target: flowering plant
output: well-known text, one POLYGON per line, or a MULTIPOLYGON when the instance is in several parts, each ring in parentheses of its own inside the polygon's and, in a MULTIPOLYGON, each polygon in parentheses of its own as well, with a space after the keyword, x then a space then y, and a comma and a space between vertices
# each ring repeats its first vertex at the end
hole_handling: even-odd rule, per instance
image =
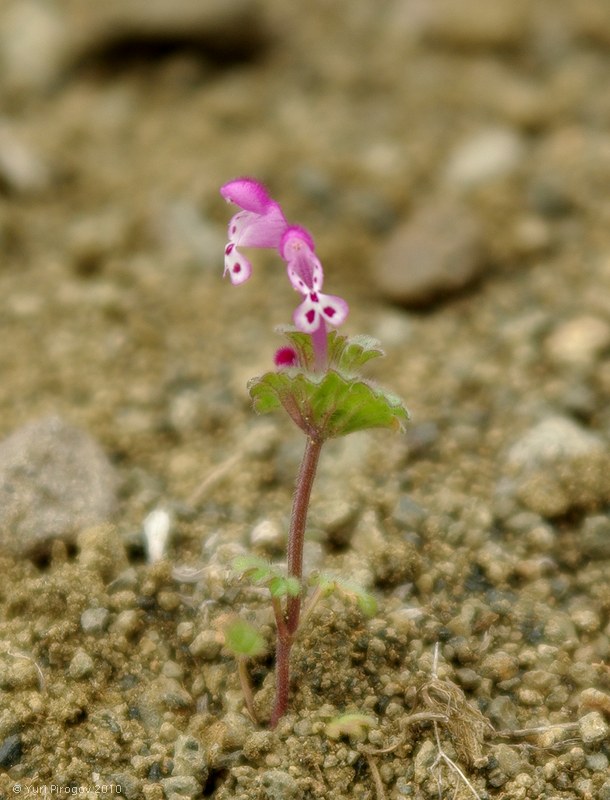
MULTIPOLYGON (((240 248, 247 247, 275 249, 285 263, 289 282, 303 298, 293 314, 294 328, 281 329, 289 343, 275 352, 275 369, 251 380, 247 386, 256 411, 263 414, 282 407, 306 436, 305 451, 295 486, 287 549, 287 575, 279 576, 276 569, 262 564, 260 559, 246 559, 239 565, 242 571, 270 588, 277 629, 276 654, 276 692, 270 725, 275 726, 287 709, 289 696, 289 658, 301 618, 306 616, 323 592, 343 583, 318 577, 313 593, 307 599, 303 576, 303 549, 308 507, 321 449, 326 440, 369 428, 382 427, 403 431, 409 414, 399 398, 361 377, 360 370, 370 359, 384 355, 376 341, 366 336, 346 337, 335 330, 345 322, 349 311, 347 302, 340 297, 322 292, 324 273, 310 233, 300 226, 288 223, 280 206, 260 183, 250 178, 241 178, 229 182, 221 188, 222 197, 241 208, 230 220, 225 255, 225 273, 234 285, 240 285, 250 277, 253 267, 240 248)), ((357 588, 352 591, 363 610, 372 610, 371 598, 357 588)))

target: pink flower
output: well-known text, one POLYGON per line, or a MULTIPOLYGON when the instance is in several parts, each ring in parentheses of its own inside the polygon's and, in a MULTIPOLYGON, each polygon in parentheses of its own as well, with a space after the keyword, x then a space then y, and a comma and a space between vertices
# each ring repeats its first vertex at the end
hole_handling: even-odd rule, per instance
POLYGON ((325 330, 325 322, 335 327, 342 324, 347 317, 349 310, 348 304, 340 297, 326 294, 321 292, 323 281, 323 267, 314 252, 314 244, 311 236, 306 230, 298 226, 288 226, 283 235, 280 244, 280 252, 287 265, 288 277, 294 289, 304 295, 305 299, 294 312, 293 319, 296 327, 303 332, 312 334, 321 327, 325 330))
POLYGON ((229 182, 221 187, 221 195, 229 202, 233 203, 243 209, 232 217, 227 228, 229 241, 225 248, 224 275, 228 273, 233 284, 241 284, 250 277, 252 269, 250 262, 237 247, 278 248, 284 232, 288 225, 279 204, 272 199, 262 184, 250 178, 241 178, 229 182))

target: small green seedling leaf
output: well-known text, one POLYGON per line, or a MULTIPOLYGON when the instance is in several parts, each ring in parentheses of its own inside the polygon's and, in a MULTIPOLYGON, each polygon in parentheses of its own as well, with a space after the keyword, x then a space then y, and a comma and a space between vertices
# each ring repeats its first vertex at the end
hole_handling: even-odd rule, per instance
POLYGON ((274 576, 268 583, 268 587, 273 597, 279 598, 287 596, 296 597, 301 593, 301 585, 298 579, 294 577, 274 576))
POLYGON ((266 585, 273 597, 279 598, 288 596, 297 597, 301 592, 301 584, 297 578, 285 575, 282 567, 277 566, 260 557, 253 555, 244 555, 236 558, 233 563, 233 567, 236 572, 246 576, 254 583, 266 585))
POLYGON ((274 576, 275 572, 272 564, 263 558, 253 555, 245 555, 236 557, 232 564, 234 571, 240 574, 248 576, 249 579, 256 583, 260 583, 265 582, 274 576))
POLYGON ((224 629, 225 643, 228 648, 236 657, 247 658, 254 658, 263 655, 266 651, 266 646, 265 641, 261 634, 251 625, 240 618, 237 618, 228 623, 224 629))
POLYGON ((377 722, 374 717, 360 713, 348 713, 332 719, 326 726, 326 734, 333 739, 337 739, 343 735, 349 736, 358 739, 364 739, 368 729, 376 726, 377 722))

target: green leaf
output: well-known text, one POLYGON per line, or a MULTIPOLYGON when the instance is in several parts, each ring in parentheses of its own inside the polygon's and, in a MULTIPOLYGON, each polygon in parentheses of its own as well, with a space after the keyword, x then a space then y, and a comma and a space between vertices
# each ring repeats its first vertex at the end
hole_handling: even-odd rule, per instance
POLYGON ((234 559, 232 566, 235 571, 243 575, 246 575, 255 583, 265 582, 275 574, 275 570, 271 563, 263 558, 253 555, 244 555, 234 559))
POLYGON ((225 641, 226 646, 231 650, 234 655, 249 658, 253 658, 264 654, 266 650, 266 646, 264 638, 253 626, 241 619, 237 618, 228 623, 224 629, 225 641))
POLYGON ((371 428, 388 428, 402 432, 410 415, 396 395, 361 379, 346 376, 332 369, 324 373, 311 373, 295 368, 265 374, 248 382, 248 387, 256 413, 267 413, 282 406, 296 424, 311 438, 324 440, 371 428))
POLYGON ((293 576, 287 577, 277 575, 273 577, 268 583, 268 587, 273 597, 283 597, 287 596, 296 597, 301 593, 301 585, 298 579, 293 576))

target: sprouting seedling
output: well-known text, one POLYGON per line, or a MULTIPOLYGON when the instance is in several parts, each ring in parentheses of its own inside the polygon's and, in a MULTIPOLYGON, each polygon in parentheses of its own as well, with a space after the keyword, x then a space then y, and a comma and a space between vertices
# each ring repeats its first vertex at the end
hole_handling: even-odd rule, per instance
MULTIPOLYGON (((280 206, 260 183, 250 178, 241 178, 229 182, 221 188, 222 197, 241 208, 229 221, 224 270, 234 285, 241 285, 251 276, 252 265, 240 250, 244 247, 275 249, 285 264, 289 281, 302 298, 293 315, 294 327, 282 330, 289 342, 275 353, 275 369, 251 380, 248 386, 255 410, 264 414, 282 407, 306 436, 305 449, 295 486, 288 538, 286 584, 276 580, 272 600, 277 630, 276 653, 276 693, 271 718, 274 727, 288 708, 290 676, 290 654, 299 625, 305 590, 303 579, 303 549, 308 508, 322 445, 329 439, 370 428, 380 427, 403 431, 408 419, 408 412, 399 398, 363 378, 360 373, 366 362, 384 354, 375 340, 363 336, 350 338, 338 334, 336 329, 345 322, 349 311, 346 300, 323 292, 324 272, 310 233, 300 226, 289 224, 280 206)), ((257 566, 244 571, 273 588, 257 566)))
POLYGON ((326 733, 330 738, 335 739, 345 736, 356 739, 364 739, 368 728, 376 727, 377 723, 376 719, 372 716, 357 712, 340 715, 334 718, 329 721, 326 726, 326 733))
POLYGON ((264 639, 255 627, 238 617, 229 620, 224 627, 225 646, 236 659, 241 687, 248 712, 252 720, 256 722, 253 693, 247 668, 247 660, 262 656, 266 651, 266 645, 264 639))

